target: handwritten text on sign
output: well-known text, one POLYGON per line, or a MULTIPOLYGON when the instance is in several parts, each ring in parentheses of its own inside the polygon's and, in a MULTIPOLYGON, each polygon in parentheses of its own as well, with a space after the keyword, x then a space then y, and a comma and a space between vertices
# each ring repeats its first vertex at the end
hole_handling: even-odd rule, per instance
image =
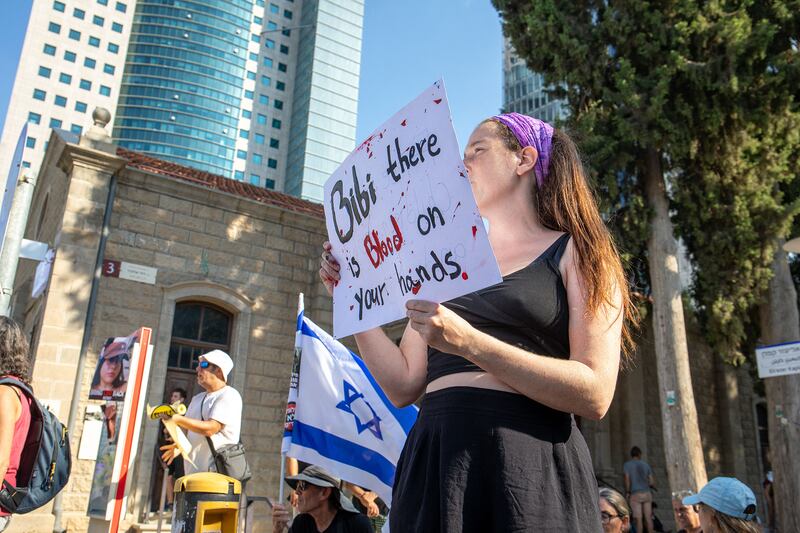
POLYGON ((439 81, 381 126, 350 155, 325 184, 324 201, 327 228, 334 255, 341 265, 341 281, 334 290, 334 335, 339 338, 391 322, 405 317, 405 302, 412 298, 441 302, 499 283, 502 279, 474 200, 453 129, 443 81, 439 81))
POLYGON ((789 343, 762 347, 756 350, 759 378, 765 378, 800 373, 800 342, 789 343))

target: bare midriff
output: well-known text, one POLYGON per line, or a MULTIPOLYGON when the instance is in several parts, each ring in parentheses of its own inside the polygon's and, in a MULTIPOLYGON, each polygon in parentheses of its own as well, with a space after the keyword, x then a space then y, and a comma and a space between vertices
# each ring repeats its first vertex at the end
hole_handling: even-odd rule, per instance
POLYGON ((461 372, 459 373, 446 375, 438 378, 429 383, 426 388, 426 393, 431 393, 440 390, 452 387, 470 387, 488 389, 502 391, 519 394, 520 393, 492 375, 485 372, 461 372))

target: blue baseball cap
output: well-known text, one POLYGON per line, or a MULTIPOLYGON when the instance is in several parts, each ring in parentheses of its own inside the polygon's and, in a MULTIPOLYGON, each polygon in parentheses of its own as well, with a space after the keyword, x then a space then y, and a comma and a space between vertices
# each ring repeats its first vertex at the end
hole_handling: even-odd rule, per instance
POLYGON ((716 477, 709 482, 696 494, 685 497, 681 502, 686 505, 694 505, 702 503, 724 514, 744 520, 754 520, 756 515, 756 501, 755 496, 751 489, 736 478, 724 477, 716 477))

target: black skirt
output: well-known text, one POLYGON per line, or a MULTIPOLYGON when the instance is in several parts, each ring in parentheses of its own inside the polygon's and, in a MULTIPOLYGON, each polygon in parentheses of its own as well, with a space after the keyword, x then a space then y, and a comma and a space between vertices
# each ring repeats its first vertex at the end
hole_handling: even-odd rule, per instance
POLYGON ((390 519, 391 533, 425 532, 467 533, 506 532, 601 532, 597 485, 588 448, 571 415, 551 410, 519 394, 466 387, 452 387, 429 394, 423 399, 418 419, 409 435, 397 466, 390 519))

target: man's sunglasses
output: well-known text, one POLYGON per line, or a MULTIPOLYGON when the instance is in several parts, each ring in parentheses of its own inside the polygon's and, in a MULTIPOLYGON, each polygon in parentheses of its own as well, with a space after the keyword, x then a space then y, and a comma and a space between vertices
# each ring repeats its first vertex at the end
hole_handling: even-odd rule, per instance
POLYGON ((295 491, 298 493, 302 493, 303 492, 314 485, 303 480, 301 480, 296 483, 295 487, 295 491))
POLYGON ((217 366, 210 363, 207 361, 203 360, 198 363, 198 366, 203 369, 207 369, 210 367, 215 367, 217 366))

